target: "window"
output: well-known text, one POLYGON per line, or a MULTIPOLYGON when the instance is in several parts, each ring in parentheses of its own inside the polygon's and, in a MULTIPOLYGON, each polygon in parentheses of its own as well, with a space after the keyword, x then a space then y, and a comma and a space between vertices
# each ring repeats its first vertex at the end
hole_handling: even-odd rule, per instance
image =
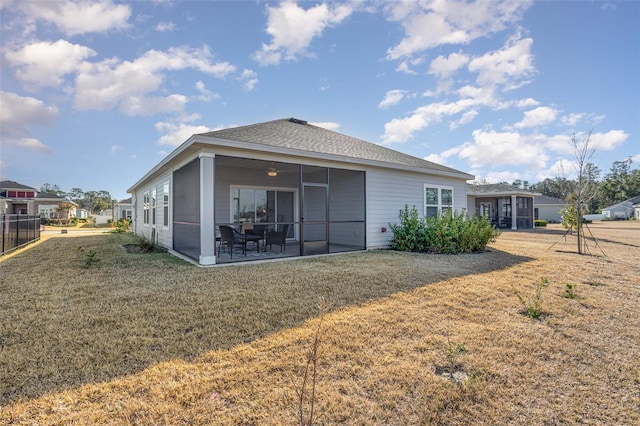
POLYGON ((157 217, 156 210, 157 205, 156 202, 156 190, 155 187, 152 191, 151 196, 151 209, 152 221, 152 225, 156 225, 156 215, 157 217))
POLYGON ((234 223, 240 223, 244 222, 255 223, 265 223, 276 224, 293 222, 295 217, 295 191, 288 189, 269 189, 247 188, 232 187, 232 208, 231 215, 234 223))
POLYGON ((149 214, 150 200, 150 196, 148 192, 145 192, 143 198, 143 223, 147 225, 149 224, 149 214))
POLYGON ((438 215, 446 213, 453 210, 453 188, 451 187, 428 185, 424 185, 425 197, 425 207, 424 211, 426 217, 437 217, 438 215))
POLYGON ((166 229, 167 228, 169 227, 169 184, 167 181, 163 186, 163 225, 166 229))

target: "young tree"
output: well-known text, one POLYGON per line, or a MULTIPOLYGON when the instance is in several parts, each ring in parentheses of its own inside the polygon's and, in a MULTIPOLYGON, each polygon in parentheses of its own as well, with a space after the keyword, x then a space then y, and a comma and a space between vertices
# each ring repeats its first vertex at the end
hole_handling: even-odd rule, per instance
POLYGON ((573 210, 572 214, 575 214, 575 218, 577 238, 577 248, 579 254, 583 254, 584 247, 583 216, 587 211, 586 207, 595 197, 597 193, 597 182, 590 180, 587 172, 592 168, 587 166, 595 152, 595 148, 591 147, 591 141, 592 129, 583 140, 579 140, 577 135, 574 133, 570 140, 571 145, 576 162, 576 171, 577 177, 575 189, 571 197, 570 203, 573 210))

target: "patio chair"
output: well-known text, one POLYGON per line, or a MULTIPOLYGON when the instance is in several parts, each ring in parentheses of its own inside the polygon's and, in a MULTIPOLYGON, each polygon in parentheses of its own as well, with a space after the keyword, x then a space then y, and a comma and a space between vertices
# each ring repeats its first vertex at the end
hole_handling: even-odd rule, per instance
POLYGON ((229 226, 222 225, 219 226, 220 232, 220 244, 218 247, 218 258, 220 255, 220 250, 222 246, 226 246, 230 254, 231 259, 233 256, 233 249, 236 245, 240 245, 242 247, 243 253, 246 257, 246 247, 247 241, 245 235, 238 232, 229 226))
POLYGON ((288 232, 289 224, 284 224, 286 225, 281 225, 281 231, 267 231, 265 237, 265 252, 268 245, 270 250, 273 244, 280 245, 280 251, 282 254, 283 246, 286 252, 286 240, 288 232))

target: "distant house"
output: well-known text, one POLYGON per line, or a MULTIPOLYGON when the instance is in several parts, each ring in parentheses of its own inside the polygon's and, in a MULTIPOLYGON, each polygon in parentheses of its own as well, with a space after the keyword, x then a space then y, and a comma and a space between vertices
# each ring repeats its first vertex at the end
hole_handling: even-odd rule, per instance
POLYGON ((115 215, 113 219, 116 221, 123 219, 127 219, 132 220, 133 216, 133 208, 132 201, 131 197, 127 199, 122 200, 115 204, 114 208, 115 210, 115 215))
POLYGON ((467 209, 469 213, 488 218, 497 228, 505 228, 514 230, 519 229, 529 229, 534 228, 534 198, 537 194, 505 184, 487 184, 483 185, 467 184, 467 209))
POLYGON ((77 216, 78 205, 75 203, 55 194, 40 192, 34 188, 12 181, 6 180, 0 182, 0 196, 2 200, 0 203, 0 213, 24 215, 38 215, 42 218, 49 219, 68 219, 77 216), (65 209, 60 209, 62 205, 70 207, 65 209))
POLYGON ((560 211, 568 206, 567 201, 562 199, 543 195, 536 195, 534 198, 534 219, 539 219, 544 220, 550 223, 561 223, 562 219, 560 211))
MULTIPOLYGON (((261 235, 279 234, 280 245, 285 242, 287 255, 301 256, 388 247, 392 235, 388 223, 397 223, 404 206, 416 207, 422 216, 433 216, 447 210, 464 211, 467 206, 467 180, 473 179, 472 175, 358 139, 309 124, 303 120, 291 118, 220 130, 192 136, 155 166, 128 190, 132 195, 134 233, 149 239, 177 254, 203 265, 209 265, 229 261, 234 249, 234 241, 247 241, 247 230, 261 229, 254 247, 260 248, 261 235), (230 228, 245 235, 228 237, 230 228), (227 253, 221 245, 222 238, 231 246, 227 253)), ((243 251, 241 259, 250 259, 243 251)))
POLYGON ((635 197, 616 204, 606 207, 602 209, 602 213, 605 219, 620 220, 624 220, 629 219, 633 217, 637 217, 636 206, 640 204, 640 195, 635 197))

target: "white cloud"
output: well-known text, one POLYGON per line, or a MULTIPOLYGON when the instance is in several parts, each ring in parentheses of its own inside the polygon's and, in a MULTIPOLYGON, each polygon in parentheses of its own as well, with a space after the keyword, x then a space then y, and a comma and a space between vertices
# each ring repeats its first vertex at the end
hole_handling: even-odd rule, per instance
POLYGON ((411 56, 434 47, 449 44, 467 44, 480 37, 503 30, 507 25, 519 22, 524 12, 533 2, 515 0, 499 2, 492 2, 484 1, 470 2, 463 0, 450 0, 445 2, 439 1, 409 2, 393 2, 386 9, 388 19, 392 21, 399 21, 404 28, 405 36, 401 42, 387 51, 388 59, 398 59, 411 56))
MULTIPOLYGON (((516 39, 511 40, 501 49, 487 53, 481 56, 473 58, 469 63, 468 69, 472 72, 477 72, 478 76, 476 81, 480 86, 491 85, 497 85, 504 86, 506 90, 511 90, 520 87, 528 82, 528 78, 532 76, 535 70, 533 63, 533 57, 531 53, 531 47, 533 42, 532 38, 516 39)), ((493 4, 491 1, 486 4, 493 4)))
POLYGON ((540 103, 536 100, 532 98, 525 98, 527 99, 523 99, 515 101, 515 106, 519 108, 526 108, 534 106, 538 106, 540 103))
POLYGON ((198 100, 204 102, 209 102, 213 99, 219 99, 220 95, 211 91, 206 88, 204 83, 201 81, 197 81, 195 86, 197 91, 201 94, 195 98, 198 100))
POLYGON ((123 149, 123 147, 119 145, 112 145, 110 149, 110 152, 112 155, 115 154, 123 149))
POLYGON ((70 36, 95 32, 99 33, 127 28, 131 12, 130 6, 123 4, 114 4, 111 0, 91 1, 75 1, 65 0, 63 1, 24 1, 18 3, 21 10, 32 20, 42 20, 53 24, 66 35, 70 36))
POLYGON ((14 51, 7 51, 5 56, 13 67, 17 68, 16 77, 21 80, 37 87, 57 87, 63 83, 63 77, 67 74, 75 72, 78 67, 85 59, 96 55, 95 51, 87 47, 70 43, 61 39, 53 43, 45 41, 32 43, 14 51))
POLYGON ((162 98, 148 95, 159 90, 164 80, 163 71, 173 71, 187 69, 192 69, 221 78, 235 71, 235 67, 227 62, 213 62, 209 50, 206 46, 200 49, 182 47, 170 48, 165 52, 150 50, 132 62, 126 61, 121 62, 116 58, 108 59, 98 63, 83 62, 79 67, 76 83, 75 107, 80 110, 96 109, 101 110, 111 109, 121 102, 121 108, 125 113, 146 115, 166 111, 173 112, 179 110, 179 105, 184 105, 185 99, 182 95, 173 95, 162 98))
POLYGON ((580 113, 570 113, 570 114, 561 118, 561 122, 565 125, 572 126, 576 125, 584 116, 584 114, 580 113))
POLYGON ((548 157, 543 150, 545 139, 544 135, 525 135, 515 132, 503 132, 476 130, 472 133, 474 139, 472 143, 468 142, 462 145, 458 157, 468 160, 472 167, 494 166, 518 166, 524 170, 539 170, 545 167, 548 157))
POLYGON ((177 147, 183 143, 193 135, 210 131, 210 128, 202 125, 194 125, 186 124, 194 119, 201 118, 197 115, 188 118, 186 122, 179 123, 161 122, 157 122, 155 125, 157 131, 162 135, 158 140, 158 144, 163 145, 168 145, 173 147, 177 147))
POLYGON ((243 86, 245 90, 249 92, 255 89, 259 81, 257 77, 257 73, 255 71, 248 69, 244 69, 239 79, 244 82, 243 86))
POLYGON ((145 97, 130 96, 125 98, 120 102, 119 109, 123 114, 130 116, 146 115, 149 116, 154 115, 158 113, 173 112, 177 113, 183 111, 187 102, 187 98, 184 95, 173 94, 165 97, 159 97, 155 96, 145 97))
POLYGON ((397 66, 396 70, 397 72, 401 72, 406 74, 415 75, 417 74, 410 66, 408 61, 403 61, 397 66))
MULTIPOLYGON (((628 139, 629 134, 621 130, 612 130, 605 133, 595 132, 590 135, 589 147, 598 151, 610 151, 615 149, 628 139)), ((547 148, 559 153, 568 154, 574 154, 574 149, 571 141, 572 135, 555 135, 547 138, 546 144, 547 148)), ((574 135, 580 147, 586 141, 588 134, 584 132, 579 132, 574 135)))
POLYGON ((452 53, 447 57, 439 56, 430 63, 429 74, 433 74, 441 78, 448 78, 458 70, 464 66, 469 62, 469 57, 462 53, 452 53))
POLYGON ((621 130, 612 130, 606 133, 592 133, 591 138, 592 145, 596 150, 609 151, 614 150, 628 139, 629 135, 625 132, 621 130))
POLYGON ((525 112, 523 120, 515 124, 515 127, 520 128, 525 128, 543 126, 551 123, 555 121, 558 113, 556 109, 549 107, 539 107, 532 110, 525 112))
POLYGON ((475 88, 466 86, 457 92, 464 98, 454 102, 443 102, 427 104, 414 110, 411 116, 404 118, 395 118, 385 124, 385 132, 381 139, 384 144, 405 142, 411 138, 415 132, 421 131, 434 123, 439 123, 447 118, 459 115, 461 117, 454 121, 453 127, 468 123, 473 120, 478 113, 477 108, 482 106, 494 108, 498 109, 504 106, 493 97, 493 90, 491 87, 479 88, 475 88))
POLYGON ((58 109, 54 106, 47 106, 40 100, 30 97, 23 97, 11 92, 0 92, 0 134, 2 134, 2 143, 8 145, 15 146, 41 152, 50 153, 51 149, 38 140, 31 136, 30 128, 34 126, 51 126, 58 116, 58 109))
POLYGON ((473 121, 474 118, 478 115, 478 111, 474 110, 469 110, 462 114, 462 117, 458 120, 457 120, 450 122, 449 127, 452 131, 453 130, 457 128, 462 125, 467 124, 473 121))
POLYGON ((380 102, 378 106, 379 108, 384 109, 397 104, 402 100, 405 96, 406 91, 402 90, 391 90, 386 93, 385 99, 380 102))
POLYGON ((575 179, 577 175, 576 171, 577 169, 577 164, 575 161, 566 159, 559 159, 548 168, 541 170, 536 174, 536 178, 540 181, 548 178, 550 179, 554 179, 558 177, 562 177, 568 179, 575 179))
POLYGON ((334 122, 312 122, 308 124, 311 124, 315 126, 324 128, 328 130, 335 131, 336 131, 342 126, 338 123, 334 122))
POLYGON ((271 44, 263 44, 261 49, 254 53, 254 59, 263 66, 278 64, 281 59, 294 60, 299 56, 311 56, 307 49, 315 37, 319 37, 326 28, 339 24, 354 12, 350 5, 345 4, 325 3, 314 6, 306 10, 298 6, 295 2, 287 0, 274 7, 267 6, 267 26, 266 31, 272 38, 271 44))
POLYGON ((174 23, 170 22, 161 22, 156 25, 155 30, 158 32, 170 32, 174 31, 176 27, 174 23))
MULTIPOLYGON (((489 171, 486 176, 486 180, 491 183, 510 182, 521 178, 520 173, 512 171, 489 171)), ((478 176, 475 177, 478 179, 478 176)))
POLYGON ((457 146, 459 147, 454 147, 443 152, 439 154, 431 154, 423 158, 426 159, 425 160, 440 164, 446 164, 448 159, 453 156, 459 153, 462 147, 463 146, 457 146))

